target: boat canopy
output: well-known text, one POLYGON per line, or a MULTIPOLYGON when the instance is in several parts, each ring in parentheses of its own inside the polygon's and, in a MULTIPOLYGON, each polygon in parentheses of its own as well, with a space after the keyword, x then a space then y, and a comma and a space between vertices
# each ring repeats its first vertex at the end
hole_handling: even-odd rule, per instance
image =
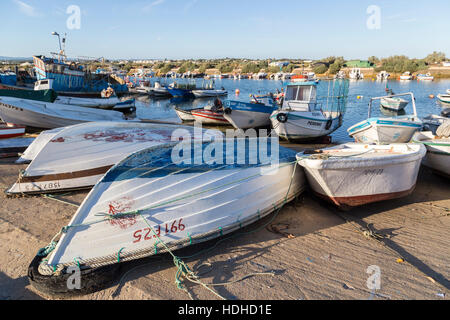
POLYGON ((300 111, 311 111, 316 109, 316 102, 317 90, 315 82, 298 82, 296 83, 289 83, 286 89, 285 96, 283 104, 283 108, 292 109, 300 111))

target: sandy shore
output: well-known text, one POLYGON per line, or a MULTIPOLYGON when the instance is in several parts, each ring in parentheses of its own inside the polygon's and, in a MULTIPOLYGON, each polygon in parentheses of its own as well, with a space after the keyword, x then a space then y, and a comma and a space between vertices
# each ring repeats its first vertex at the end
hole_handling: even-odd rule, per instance
MULTIPOLYGON (((214 249, 184 260, 192 270, 200 272, 203 283, 219 283, 233 281, 253 273, 274 272, 274 275, 255 275, 242 281, 214 288, 218 293, 228 299, 275 299, 279 300, 324 299, 449 299, 450 280, 450 181, 433 174, 426 168, 422 168, 414 194, 402 199, 368 205, 345 213, 340 212, 307 193, 283 208, 266 229, 266 225, 273 215, 240 231, 255 233, 235 234, 233 238, 220 242, 214 249), (372 265, 379 266, 381 273, 381 289, 373 294, 366 284, 370 275, 365 271, 372 265), (371 229, 378 241, 363 232, 371 229), (273 231, 284 228, 288 236, 273 231)), ((46 246, 54 235, 67 224, 77 207, 43 197, 8 198, 0 192, 0 299, 48 299, 28 285, 27 268, 39 248, 46 246)), ((134 264, 124 276, 121 282, 100 292, 70 299, 190 299, 185 291, 177 289, 174 280, 176 270, 168 254, 134 264)), ((0 160, 0 186, 3 191, 16 180, 19 171, 27 166, 14 164, 14 159, 0 160)), ((215 295, 200 286, 187 283, 186 288, 194 299, 218 299, 215 295)), ((178 256, 187 256, 212 247, 216 240, 177 251, 178 256)), ((78 192, 57 196, 76 205, 81 203, 88 192, 78 192)))

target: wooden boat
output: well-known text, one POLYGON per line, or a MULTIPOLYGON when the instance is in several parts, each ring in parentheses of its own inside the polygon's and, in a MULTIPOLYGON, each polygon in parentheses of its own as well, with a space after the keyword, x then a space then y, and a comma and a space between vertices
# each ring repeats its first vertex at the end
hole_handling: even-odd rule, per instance
POLYGON ((430 131, 434 134, 436 134, 436 131, 444 122, 449 120, 448 118, 441 116, 436 115, 432 115, 430 114, 422 119, 423 125, 423 131, 430 131))
POLYGON ((342 125, 348 91, 348 80, 336 80, 329 82, 330 90, 330 97, 322 97, 323 103, 317 100, 317 83, 309 81, 294 80, 294 82, 288 83, 287 86, 282 106, 271 114, 270 119, 273 127, 278 136, 287 140, 308 140, 317 138, 328 135, 338 129, 342 125), (335 90, 335 94, 331 93, 335 90))
POLYGON ((21 136, 25 134, 25 129, 27 129, 23 126, 15 125, 16 124, 4 123, 0 122, 0 139, 4 139, 17 137, 21 136))
POLYGON ((354 125, 347 130, 350 136, 354 138, 356 142, 365 143, 385 144, 396 143, 408 143, 411 139, 415 132, 422 128, 422 121, 418 118, 415 103, 415 99, 413 93, 404 93, 406 94, 392 95, 389 97, 394 97, 410 95, 413 107, 414 114, 394 117, 371 117, 371 110, 373 101, 383 99, 383 97, 372 98, 369 103, 369 108, 368 119, 354 125))
POLYGON ((402 110, 407 106, 409 102, 407 100, 396 97, 391 97, 387 96, 380 99, 380 105, 385 108, 391 110, 398 111, 402 110))
POLYGON ((4 139, 0 140, 0 158, 3 158, 16 157, 22 152, 26 149, 27 149, 29 145, 33 143, 34 139, 35 138, 31 138, 19 137, 20 138, 16 138, 4 139))
POLYGON ((41 132, 37 138, 35 138, 25 151, 21 154, 20 158, 15 162, 19 164, 30 163, 47 143, 52 140, 55 135, 65 128, 58 128, 41 132))
POLYGON ((174 131, 180 129, 192 136, 195 128, 190 127, 145 123, 97 122, 89 122, 65 128, 53 135, 54 132, 47 133, 47 137, 37 142, 32 155, 33 159, 31 163, 21 175, 20 179, 5 193, 10 194, 37 193, 90 188, 115 164, 131 153, 139 150, 171 141, 174 131), (52 138, 45 144, 45 139, 52 138))
POLYGON ((174 109, 181 121, 187 122, 194 121, 196 120, 192 114, 192 111, 200 111, 204 109, 202 108, 198 108, 190 109, 186 110, 175 107, 174 109))
POLYGON ((224 117, 224 113, 223 109, 219 108, 215 108, 212 106, 206 106, 204 109, 196 110, 191 111, 192 116, 194 117, 195 121, 203 124, 212 125, 231 125, 229 121, 224 117))
POLYGON ((437 173, 450 178, 450 137, 440 137, 436 135, 429 131, 425 132, 417 132, 414 136, 412 140, 415 143, 424 144, 427 150, 427 154, 423 160, 423 165, 427 166, 433 170, 437 173))
POLYGON ((271 126, 270 116, 277 108, 272 98, 268 97, 264 98, 254 98, 258 101, 257 103, 253 102, 249 103, 240 101, 236 101, 226 100, 224 103, 224 117, 237 129, 244 129, 271 126))
MULTIPOLYGON (((150 148, 136 152, 114 166, 91 191, 64 230, 57 244, 33 260, 29 268, 29 278, 35 289, 50 293, 61 288, 67 289, 68 266, 81 266, 81 293, 97 290, 109 280, 103 277, 116 278, 115 268, 121 268, 119 263, 155 255, 189 246, 226 235, 261 219, 302 193, 305 187, 304 173, 296 164, 295 151, 281 147, 269 155, 279 158, 279 166, 272 167, 270 161, 250 164, 249 154, 259 154, 259 144, 257 138, 243 143, 246 156, 245 164, 237 164, 240 151, 227 154, 227 145, 223 144, 223 151, 213 164, 197 164, 203 160, 194 155, 199 147, 203 155, 211 145, 205 142, 197 146, 191 143, 173 143, 150 148), (191 154, 181 162, 173 161, 173 153, 186 148, 191 154), (96 282, 94 287, 89 280, 96 282)), ((230 142, 236 151, 240 142, 236 139, 230 142)), ((270 144, 265 150, 273 150, 270 144)))
POLYGON ((427 151, 422 145, 414 144, 371 145, 354 143, 348 143, 341 145, 311 152, 304 152, 297 155, 298 162, 305 170, 308 182, 315 194, 327 200, 344 209, 379 201, 393 199, 405 196, 411 193, 415 187, 418 173, 422 159, 427 151))
POLYGON ((115 111, 81 107, 70 105, 53 103, 49 103, 22 99, 5 97, 0 97, 0 117, 6 122, 15 123, 21 125, 38 128, 50 129, 68 126, 84 122, 95 121, 127 121, 122 113, 115 111))

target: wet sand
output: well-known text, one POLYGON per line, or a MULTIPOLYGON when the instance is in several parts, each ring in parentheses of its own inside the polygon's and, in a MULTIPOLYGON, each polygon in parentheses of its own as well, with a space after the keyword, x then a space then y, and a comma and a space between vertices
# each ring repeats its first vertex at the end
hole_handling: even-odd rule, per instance
MULTIPOLYGON (((179 257, 189 256, 204 250, 198 255, 184 260, 192 270, 199 272, 203 283, 220 283, 238 280, 247 275, 255 273, 273 272, 274 275, 254 275, 242 281, 215 288, 216 292, 227 299, 295 300, 304 299, 449 299, 450 280, 450 181, 434 174, 427 168, 422 167, 416 189, 409 197, 363 206, 348 212, 342 212, 307 193, 285 206, 276 216, 272 215, 234 234, 233 238, 221 241, 214 249, 207 250, 215 245, 217 240, 195 245, 176 252, 179 257), (367 267, 377 265, 381 272, 381 290, 371 291, 367 286, 367 267), (372 230, 372 238, 367 230, 372 230), (281 233, 273 232, 282 229, 281 233)), ((54 235, 67 224, 77 207, 40 196, 9 198, 0 192, 0 299, 49 299, 30 286, 27 277, 27 267, 39 249, 47 245, 54 235)), ((190 299, 189 294, 177 288, 174 281, 176 270, 169 255, 162 255, 134 263, 119 283, 102 291, 72 299, 190 299)), ((3 191, 16 180, 20 169, 25 169, 27 165, 15 165, 13 159, 0 160, 0 186, 3 191)), ((219 299, 200 285, 186 283, 186 288, 193 299, 219 299)), ((88 192, 75 192, 67 194, 61 194, 56 197, 76 204, 81 203, 88 192)), ((301 146, 290 146, 299 151, 301 146)))

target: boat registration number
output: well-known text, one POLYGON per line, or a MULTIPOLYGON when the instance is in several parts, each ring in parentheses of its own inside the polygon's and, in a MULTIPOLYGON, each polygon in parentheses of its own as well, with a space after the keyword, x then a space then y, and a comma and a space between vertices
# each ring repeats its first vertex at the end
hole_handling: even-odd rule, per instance
POLYGON ((161 237, 161 234, 165 235, 185 231, 186 226, 182 223, 183 219, 179 219, 181 220, 176 220, 171 223, 167 223, 163 225, 159 225, 153 228, 156 234, 153 233, 150 228, 148 228, 137 230, 132 234, 134 239, 133 243, 138 243, 142 241, 146 241, 157 238, 155 236, 161 237))
POLYGON ((42 184, 26 184, 25 186, 25 190, 29 192, 34 191, 50 190, 59 189, 61 188, 60 182, 58 180, 57 182, 53 182, 42 184))

